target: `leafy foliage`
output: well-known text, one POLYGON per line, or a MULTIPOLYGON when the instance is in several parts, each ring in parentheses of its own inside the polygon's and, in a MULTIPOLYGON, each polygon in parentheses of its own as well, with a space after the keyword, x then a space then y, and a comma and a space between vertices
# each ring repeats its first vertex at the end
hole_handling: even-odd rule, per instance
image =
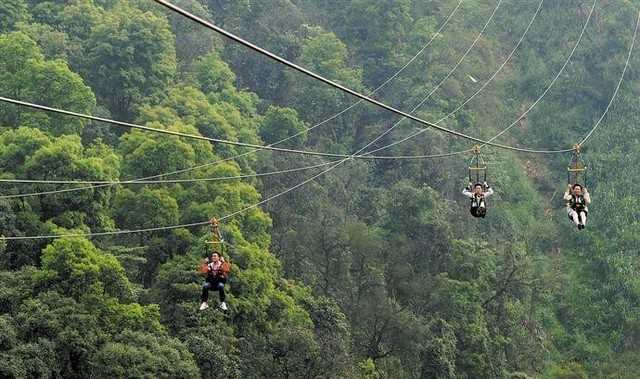
MULTIPOLYGON (((244 210, 223 222, 223 254, 233 267, 226 289, 229 312, 217 311, 215 295, 207 312, 196 309, 203 279, 196 269, 209 250, 207 225, 85 238, 0 240, 0 377, 333 378, 636 378, 640 376, 640 273, 638 269, 639 224, 635 204, 640 147, 637 134, 640 55, 632 54, 625 81, 610 111, 583 151, 589 165, 588 186, 593 198, 586 231, 573 231, 560 201, 566 165, 561 157, 520 155, 483 148, 495 197, 490 198, 487 219, 472 219, 460 191, 466 183, 466 157, 399 161, 349 160, 321 177, 258 208, 253 205, 307 179, 311 171, 233 180, 220 178, 320 164, 320 159, 267 152, 250 153, 244 148, 125 129, 5 104, 0 107, 0 179, 114 181, 156 176, 163 179, 202 179, 197 182, 107 185, 49 193, 66 185, 0 182, 0 235, 15 237, 103 232, 192 224, 244 210)), ((178 132, 255 144, 272 144, 298 133, 284 146, 347 154, 359 150, 398 119, 253 53, 152 2, 135 0, 7 0, 0 3, 0 95, 178 132)), ((334 1, 179 0, 174 3, 278 54, 346 86, 368 93, 402 68, 403 72, 372 96, 405 110, 430 96, 416 114, 432 122, 448 115, 490 78, 528 24, 539 2, 520 0, 504 2, 475 49, 436 91, 496 6, 496 2, 465 0, 440 34, 434 34, 459 0, 355 0, 336 7, 334 1), (430 46, 404 66, 430 40, 430 46)), ((578 141, 603 114, 627 58, 639 5, 638 1, 598 2, 585 36, 562 76, 530 113, 499 141, 518 146, 564 148, 578 141)), ((490 138, 535 102, 564 63, 587 18, 592 1, 546 1, 519 50, 489 86, 442 124, 478 137, 490 138)), ((468 143, 430 130, 378 154, 417 155, 469 149, 468 143)), ((416 131, 405 122, 372 146, 380 147, 416 131)))

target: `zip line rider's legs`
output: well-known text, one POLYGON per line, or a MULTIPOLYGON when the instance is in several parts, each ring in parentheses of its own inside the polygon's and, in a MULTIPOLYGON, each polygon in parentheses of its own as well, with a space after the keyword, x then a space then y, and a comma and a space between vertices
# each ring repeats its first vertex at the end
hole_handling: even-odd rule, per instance
POLYGON ((571 220, 576 226, 580 224, 578 213, 574 210, 570 208, 569 207, 568 212, 569 217, 571 220))
POLYGON ((582 209, 579 213, 573 209, 569 208, 568 213, 569 217, 573 223, 577 226, 580 225, 586 225, 587 217, 587 212, 583 210, 582 209))
POLYGON ((209 294, 209 290, 218 291, 219 293, 220 303, 225 302, 225 295, 224 286, 226 282, 226 278, 216 278, 212 280, 208 280, 203 284, 202 288, 201 301, 205 304, 208 300, 209 294))

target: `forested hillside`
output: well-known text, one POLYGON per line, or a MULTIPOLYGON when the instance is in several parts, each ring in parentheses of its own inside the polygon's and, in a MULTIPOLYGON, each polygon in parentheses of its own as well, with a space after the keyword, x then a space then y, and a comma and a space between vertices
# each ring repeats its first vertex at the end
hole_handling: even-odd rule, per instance
POLYGON ((479 144, 401 117, 314 79, 228 39, 153 0, 1 0, 0 15, 0 378, 503 378, 507 379, 640 378, 640 218, 635 204, 640 172, 640 35, 637 41, 640 0, 173 0, 169 2, 319 75, 443 128, 491 143, 480 149, 493 195, 485 218, 473 218, 462 191, 469 181, 470 149, 479 144), (209 219, 220 218, 223 257, 232 264, 226 287, 228 310, 218 309, 218 293, 211 292, 209 309, 199 310, 203 277, 198 268, 212 249, 209 219), (586 229, 578 230, 567 217, 563 195, 567 185, 567 167, 574 144, 580 144, 591 201, 586 229), (83 117, 24 106, 15 100, 77 113, 83 117))

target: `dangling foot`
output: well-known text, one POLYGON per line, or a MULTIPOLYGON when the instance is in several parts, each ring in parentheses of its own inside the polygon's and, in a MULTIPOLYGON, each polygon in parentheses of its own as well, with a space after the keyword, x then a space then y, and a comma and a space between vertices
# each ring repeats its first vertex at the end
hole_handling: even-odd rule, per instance
POLYGON ((225 311, 229 309, 228 308, 225 302, 223 302, 219 305, 220 309, 221 309, 225 311))
POLYGON ((200 311, 205 310, 210 307, 209 306, 207 303, 208 302, 202 302, 199 308, 200 311))

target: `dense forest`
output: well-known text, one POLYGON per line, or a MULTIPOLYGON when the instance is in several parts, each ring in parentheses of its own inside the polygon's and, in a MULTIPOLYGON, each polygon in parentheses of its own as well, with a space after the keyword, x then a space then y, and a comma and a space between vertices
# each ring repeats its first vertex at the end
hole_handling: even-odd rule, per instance
POLYGON ((586 181, 593 202, 585 231, 570 224, 563 199, 570 154, 533 154, 483 146, 489 184, 495 190, 485 219, 471 217, 462 189, 468 184, 469 153, 435 158, 393 159, 348 159, 329 170, 333 158, 245 147, 260 145, 348 156, 363 149, 388 157, 435 155, 467 150, 477 143, 430 129, 344 93, 240 45, 151 0, 1 0, 0 5, 0 96, 172 132, 232 141, 224 144, 130 128, 0 102, 0 313, 0 378, 504 378, 519 379, 640 378, 640 218, 634 204, 640 164, 640 53, 632 51, 640 0, 172 0, 173 4, 326 78, 443 127, 485 140, 508 128, 495 142, 545 151, 569 149, 594 130, 581 152, 588 166, 586 181), (216 308, 218 297, 212 291, 209 310, 198 310, 203 277, 198 268, 211 249, 209 218, 221 218, 222 254, 231 264, 225 311, 216 308))

